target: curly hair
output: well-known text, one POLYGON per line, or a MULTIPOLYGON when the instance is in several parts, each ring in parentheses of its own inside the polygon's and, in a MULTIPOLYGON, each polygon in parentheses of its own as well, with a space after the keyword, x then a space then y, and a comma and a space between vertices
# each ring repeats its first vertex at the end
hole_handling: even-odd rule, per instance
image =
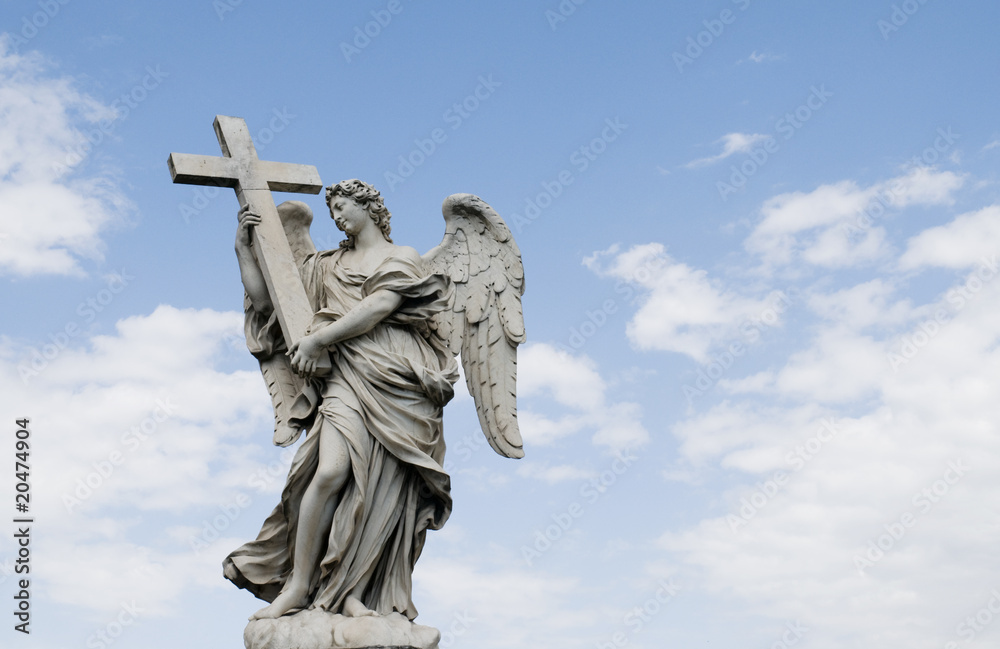
MULTIPOLYGON (((335 197, 342 196, 352 199, 368 212, 371 218, 380 229, 385 240, 392 243, 390 222, 391 214, 385 206, 380 192, 372 186, 358 179, 349 179, 327 187, 326 192, 326 201, 332 217, 332 202, 335 197)), ((348 234, 346 239, 340 243, 340 248, 353 249, 355 244, 354 237, 348 234)))

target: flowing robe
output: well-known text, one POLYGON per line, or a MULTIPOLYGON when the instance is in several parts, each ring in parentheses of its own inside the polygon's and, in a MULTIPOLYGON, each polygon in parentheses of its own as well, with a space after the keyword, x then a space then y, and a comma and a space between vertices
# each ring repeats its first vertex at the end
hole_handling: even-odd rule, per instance
MULTIPOLYGON (((426 275, 417 261, 390 255, 368 278, 341 264, 343 249, 312 254, 303 261, 300 271, 315 313, 310 332, 340 318, 365 297, 378 290, 391 290, 404 298, 399 308, 368 332, 336 344, 331 351, 333 370, 328 378, 307 384, 295 407, 298 423, 309 425, 309 432, 295 454, 279 504, 266 520, 257 538, 231 553, 224 562, 224 576, 266 601, 273 601, 291 574, 300 501, 316 470, 320 435, 343 435, 350 453, 351 476, 337 498, 332 526, 318 532, 327 537, 311 582, 309 606, 339 612, 346 596, 360 585, 364 605, 382 615, 397 611, 412 619, 418 615, 411 598, 411 574, 423 545, 427 529, 440 529, 451 511, 450 480, 443 467, 445 448, 442 429, 442 408, 451 399, 458 374, 456 360, 427 328, 427 319, 446 308, 453 286, 441 275, 426 275)), ((248 342, 265 351, 281 351, 281 333, 273 319, 252 313, 248 313, 248 342)))

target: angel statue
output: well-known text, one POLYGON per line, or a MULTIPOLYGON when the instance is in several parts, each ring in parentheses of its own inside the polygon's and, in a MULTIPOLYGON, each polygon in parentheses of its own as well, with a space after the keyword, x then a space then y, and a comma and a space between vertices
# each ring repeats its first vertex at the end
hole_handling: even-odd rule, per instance
POLYGON ((441 529, 451 511, 450 479, 444 469, 443 407, 451 398, 459 373, 455 357, 460 354, 468 388, 475 401, 483 432, 496 452, 511 459, 523 457, 515 403, 516 347, 525 340, 521 303, 524 286, 520 252, 506 224, 488 204, 470 193, 448 196, 442 207, 446 228, 442 243, 422 256, 411 247, 395 245, 390 237, 390 215, 378 190, 355 178, 326 187, 326 199, 333 221, 347 236, 337 249, 317 252, 308 232, 313 214, 303 202, 283 202, 278 211, 314 313, 307 335, 287 349, 249 235, 262 218, 247 208, 241 209, 235 245, 246 296, 246 336, 251 352, 258 358, 275 407, 275 444, 290 445, 304 429, 308 432, 294 456, 279 503, 265 521, 257 538, 231 553, 224 561, 225 577, 270 604, 252 615, 252 622, 315 609, 352 618, 401 614, 411 621, 418 615, 411 597, 411 575, 429 529, 441 529), (333 368, 323 372, 327 357, 333 368))

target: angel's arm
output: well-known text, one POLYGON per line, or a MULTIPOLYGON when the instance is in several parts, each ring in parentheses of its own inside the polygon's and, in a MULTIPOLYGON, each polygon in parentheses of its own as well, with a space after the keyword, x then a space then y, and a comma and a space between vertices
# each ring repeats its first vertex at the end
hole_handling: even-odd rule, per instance
POLYGON ((311 334, 318 345, 324 348, 329 348, 337 343, 366 333, 391 314, 399 307, 404 298, 397 293, 387 290, 377 290, 363 299, 350 310, 341 318, 311 334))
POLYGON ((251 247, 250 228, 260 223, 260 216, 252 212, 247 208, 242 208, 239 213, 239 223, 235 246, 242 281, 246 291, 255 309, 263 315, 268 316, 273 310, 273 305, 262 273, 251 247))
POLYGON ((337 343, 366 333, 395 311, 403 301, 403 296, 388 290, 377 290, 364 298, 341 318, 302 338, 294 344, 289 351, 292 367, 301 374, 312 375, 315 371, 317 363, 323 352, 337 343))
MULTIPOLYGON (((403 296, 391 290, 379 289, 366 296, 343 316, 301 339, 293 345, 290 351, 293 368, 304 374, 311 374, 315 366, 315 362, 323 351, 340 342, 366 333, 398 309, 404 300, 403 296)), ((420 256, 413 248, 399 247, 400 256, 419 264, 420 256)))
MULTIPOLYGON (((366 333, 391 314, 401 305, 404 299, 402 295, 385 289, 378 289, 365 297, 341 318, 316 331, 309 336, 322 348, 328 348, 341 341, 366 333)), ((396 256, 419 265, 421 259, 416 250, 405 246, 398 246, 396 256)))

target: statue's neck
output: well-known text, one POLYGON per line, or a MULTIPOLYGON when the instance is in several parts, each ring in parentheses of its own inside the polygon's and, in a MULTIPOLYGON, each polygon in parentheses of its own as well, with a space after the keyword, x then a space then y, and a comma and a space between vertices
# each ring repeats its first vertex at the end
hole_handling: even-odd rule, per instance
POLYGON ((363 228, 355 237, 355 249, 361 251, 369 250, 378 247, 384 240, 381 230, 372 222, 372 226, 363 228))

